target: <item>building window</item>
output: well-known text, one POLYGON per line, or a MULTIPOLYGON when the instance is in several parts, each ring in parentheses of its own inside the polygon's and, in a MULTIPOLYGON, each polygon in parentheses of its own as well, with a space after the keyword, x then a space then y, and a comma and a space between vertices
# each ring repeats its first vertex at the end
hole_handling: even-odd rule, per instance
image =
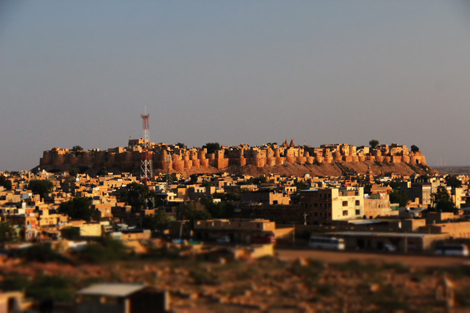
POLYGON ((348 210, 343 210, 343 216, 348 216, 348 210))
POLYGON ((348 201, 343 201, 342 204, 343 207, 348 206, 348 201))
POLYGON ((359 206, 360 204, 360 200, 356 200, 355 203, 356 206, 359 206))
POLYGON ((354 210, 356 211, 356 215, 360 215, 360 210, 354 210))

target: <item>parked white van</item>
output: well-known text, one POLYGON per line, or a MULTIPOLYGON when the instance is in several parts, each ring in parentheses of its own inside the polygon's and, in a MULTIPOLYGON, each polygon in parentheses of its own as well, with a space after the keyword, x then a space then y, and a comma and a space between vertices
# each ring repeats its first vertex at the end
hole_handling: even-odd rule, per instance
POLYGON ((309 240, 309 246, 312 248, 328 249, 339 250, 344 250, 345 248, 345 244, 343 239, 322 237, 316 237, 312 236, 309 240))
POLYGON ((469 256, 469 251, 467 246, 463 244, 447 244, 449 245, 445 245, 439 246, 437 247, 434 254, 439 255, 460 256, 469 256))

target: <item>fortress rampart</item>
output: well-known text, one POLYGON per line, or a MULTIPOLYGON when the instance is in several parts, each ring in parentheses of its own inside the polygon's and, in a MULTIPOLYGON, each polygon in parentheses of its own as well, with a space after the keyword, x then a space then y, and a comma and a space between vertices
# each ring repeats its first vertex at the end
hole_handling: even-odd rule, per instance
MULTIPOLYGON (((186 169, 211 167, 222 169, 233 165, 238 166, 251 165, 259 167, 298 163, 303 164, 341 163, 346 162, 353 163, 371 161, 394 163, 405 163, 426 165, 426 160, 421 151, 411 153, 405 145, 392 144, 388 145, 379 145, 374 149, 364 146, 358 147, 345 144, 335 144, 323 145, 317 148, 306 146, 296 146, 293 140, 289 144, 286 140, 281 146, 276 145, 250 146, 243 144, 233 147, 223 147, 211 154, 204 148, 182 148, 176 145, 157 144, 151 143, 149 152, 153 162, 154 169, 166 169, 170 167, 173 171, 182 172, 186 169)), ((58 148, 43 152, 43 156, 40 160, 40 166, 84 165, 94 168, 104 167, 109 168, 117 168, 123 171, 130 171, 140 167, 142 156, 142 148, 143 140, 129 140, 129 147, 119 147, 101 151, 97 149, 77 151, 58 148)))

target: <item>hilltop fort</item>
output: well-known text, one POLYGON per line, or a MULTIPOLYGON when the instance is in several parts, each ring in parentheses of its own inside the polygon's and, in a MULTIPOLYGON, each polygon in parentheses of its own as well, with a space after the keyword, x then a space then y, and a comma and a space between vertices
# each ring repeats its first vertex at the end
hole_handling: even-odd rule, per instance
MULTIPOLYGON (((421 151, 410 151, 406 146, 393 143, 391 145, 383 144, 372 148, 368 146, 358 146, 343 144, 325 144, 318 147, 312 147, 304 145, 297 146, 292 139, 290 143, 286 140, 282 145, 268 144, 260 146, 250 146, 246 144, 241 144, 237 146, 221 146, 214 151, 210 151, 206 148, 189 148, 183 145, 157 144, 149 142, 149 153, 155 172, 168 171, 182 173, 213 173, 223 171, 228 169, 240 171, 244 168, 256 169, 260 174, 266 170, 271 171, 279 167, 294 166, 313 166, 319 169, 334 165, 338 173, 350 172, 364 173, 373 166, 375 172, 382 172, 376 168, 386 165, 386 169, 390 172, 417 172, 426 166, 426 160, 421 151)), ((55 148, 43 152, 43 156, 40 160, 40 167, 46 169, 84 166, 97 169, 103 167, 128 172, 138 171, 142 160, 144 139, 130 139, 127 147, 117 147, 102 151, 98 149, 84 150, 55 148)))

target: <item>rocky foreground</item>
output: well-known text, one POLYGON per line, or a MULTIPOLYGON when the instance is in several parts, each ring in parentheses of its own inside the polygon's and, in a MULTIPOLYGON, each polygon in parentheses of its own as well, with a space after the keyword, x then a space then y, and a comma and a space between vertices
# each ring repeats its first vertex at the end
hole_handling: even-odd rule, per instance
POLYGON ((33 294, 46 281, 49 289, 59 285, 62 301, 73 303, 73 294, 79 289, 97 282, 122 282, 145 283, 171 292, 172 308, 175 312, 439 312, 448 312, 448 305, 455 306, 454 312, 463 312, 470 307, 470 268, 466 266, 442 267, 408 266, 398 263, 352 261, 340 263, 328 263, 312 259, 297 259, 293 261, 283 261, 275 257, 271 257, 255 260, 227 262, 222 259, 217 263, 184 259, 176 259, 162 256, 156 259, 125 261, 96 265, 89 264, 77 265, 49 263, 23 262, 17 259, 3 259, 0 265, 2 287, 11 286, 12 282, 24 282, 24 288, 33 294), (447 301, 444 296, 445 291, 449 291, 454 295, 447 301))

